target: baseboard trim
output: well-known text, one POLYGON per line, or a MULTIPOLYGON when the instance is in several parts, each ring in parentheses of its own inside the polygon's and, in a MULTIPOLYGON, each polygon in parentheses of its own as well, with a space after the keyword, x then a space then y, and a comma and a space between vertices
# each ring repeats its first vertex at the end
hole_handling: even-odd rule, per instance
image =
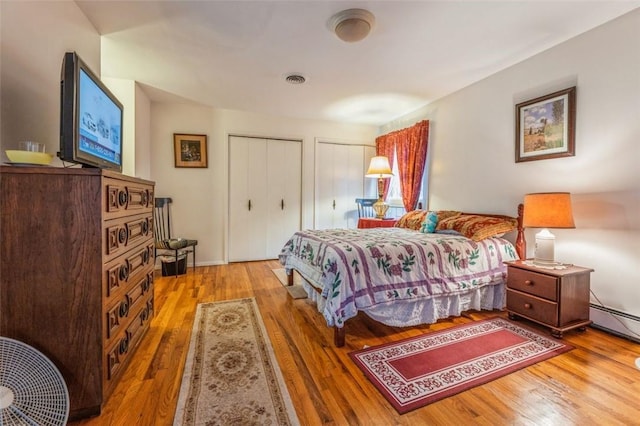
POLYGON ((640 333, 640 317, 635 315, 609 308, 605 306, 590 303, 591 312, 590 315, 593 322, 591 326, 595 328, 632 341, 640 344, 640 337, 632 333, 640 333))
POLYGON ((589 326, 596 329, 597 329, 624 339, 640 344, 640 338, 637 338, 631 335, 622 333, 622 332, 598 325, 598 324, 593 323, 589 326))

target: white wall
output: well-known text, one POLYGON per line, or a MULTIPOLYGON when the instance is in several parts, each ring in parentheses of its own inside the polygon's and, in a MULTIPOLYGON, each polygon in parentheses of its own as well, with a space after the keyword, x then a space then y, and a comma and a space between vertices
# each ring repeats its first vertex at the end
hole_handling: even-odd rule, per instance
MULTIPOLYGON (((424 118, 429 119, 431 128, 430 143, 429 207, 433 209, 453 209, 515 214, 516 205, 530 192, 567 191, 572 193, 576 229, 556 230, 556 260, 594 268, 590 286, 603 303, 611 308, 640 316, 640 159, 640 10, 636 10, 479 82, 385 126, 382 133, 412 124, 424 118), (515 104, 555 91, 577 85, 576 155, 572 157, 515 163, 515 104)), ((527 230, 528 254, 533 255, 533 236, 536 230, 527 230)))
POLYGON ((134 142, 135 140, 135 176, 146 179, 151 179, 151 101, 137 83, 135 89, 135 116, 136 118, 134 142))
MULTIPOLYGON (((0 161, 7 161, 4 151, 8 149, 16 149, 20 140, 33 140, 45 143, 47 152, 54 154, 59 150, 60 132, 60 79, 63 56, 66 51, 75 51, 99 77, 101 69, 101 42, 99 34, 73 1, 44 1, 12 2, 0 1, 0 97, 1 101, 0 120, 0 161)), ((149 178, 149 100, 133 81, 113 79, 104 79, 105 83, 125 106, 125 122, 123 128, 124 157, 123 174, 149 178)), ((51 165, 61 167, 63 163, 55 156, 51 165)))
POLYGON ((122 173, 131 176, 150 179, 150 101, 148 97, 135 81, 115 78, 101 78, 102 81, 124 106, 123 123, 123 164, 122 173))
POLYGON ((174 200, 172 233, 188 238, 198 238, 196 263, 201 265, 225 263, 227 256, 226 250, 228 203, 228 138, 229 134, 303 140, 302 211, 302 226, 307 229, 313 226, 314 177, 314 148, 316 139, 328 139, 356 143, 373 143, 378 130, 374 126, 351 125, 322 121, 293 119, 185 104, 151 102, 151 138, 152 142, 151 167, 151 178, 156 181, 156 196, 171 196, 174 200), (207 134, 208 138, 208 169, 174 168, 173 133, 207 134))
MULTIPOLYGON (((1 101, 0 120, 0 144, 1 160, 6 162, 5 149, 17 149, 20 140, 33 140, 45 143, 47 152, 56 153, 59 148, 60 73, 64 52, 75 50, 95 73, 100 73, 100 38, 96 31, 74 2, 50 2, 46 1, 16 2, 0 1, 0 97, 1 101)), ((54 165, 61 163, 54 159, 54 165)))

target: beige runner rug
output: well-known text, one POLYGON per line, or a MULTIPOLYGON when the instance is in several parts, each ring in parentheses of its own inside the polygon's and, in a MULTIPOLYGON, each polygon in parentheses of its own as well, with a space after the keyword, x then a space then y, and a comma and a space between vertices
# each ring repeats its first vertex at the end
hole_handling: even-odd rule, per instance
POLYGON ((256 303, 254 297, 227 301, 198 304, 173 426, 182 425, 299 425, 298 420, 256 303))
POLYGON ((283 268, 279 268, 277 269, 272 269, 272 271, 294 300, 295 299, 303 299, 308 297, 306 291, 302 285, 302 277, 298 274, 294 274, 294 282, 292 286, 288 286, 286 270, 283 268))

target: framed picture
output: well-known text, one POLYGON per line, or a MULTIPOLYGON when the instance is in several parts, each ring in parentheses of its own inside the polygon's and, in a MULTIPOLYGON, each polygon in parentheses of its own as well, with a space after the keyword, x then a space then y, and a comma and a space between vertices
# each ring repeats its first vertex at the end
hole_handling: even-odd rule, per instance
POLYGON ((575 110, 576 86, 570 88, 517 104, 516 109, 516 127, 515 162, 521 162, 571 156, 575 156, 575 110))
POLYGON ((207 152, 207 135, 189 134, 174 134, 174 155, 175 167, 200 168, 208 168, 207 161, 208 157, 207 152))

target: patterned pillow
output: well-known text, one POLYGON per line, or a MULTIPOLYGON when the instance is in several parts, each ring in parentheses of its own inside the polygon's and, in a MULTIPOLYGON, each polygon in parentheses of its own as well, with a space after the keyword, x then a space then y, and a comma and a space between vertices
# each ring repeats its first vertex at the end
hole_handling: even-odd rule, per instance
POLYGON ((420 230, 423 233, 434 233, 435 231, 438 220, 438 216, 436 212, 430 210, 426 215, 424 220, 422 223, 420 230))
POLYGON ((437 210, 436 213, 438 217, 438 221, 449 218, 449 217, 458 216, 462 214, 463 213, 459 211, 445 210, 437 210))
POLYGON ((415 230, 420 230, 423 222, 428 211, 422 210, 415 210, 409 212, 405 214, 396 222, 395 227, 405 228, 415 230))
POLYGON ((507 232, 514 231, 517 227, 517 220, 514 218, 503 217, 505 218, 487 216, 462 214, 454 216, 439 221, 436 230, 454 230, 459 232, 463 235, 475 241, 479 241, 489 237, 501 235, 507 232))

